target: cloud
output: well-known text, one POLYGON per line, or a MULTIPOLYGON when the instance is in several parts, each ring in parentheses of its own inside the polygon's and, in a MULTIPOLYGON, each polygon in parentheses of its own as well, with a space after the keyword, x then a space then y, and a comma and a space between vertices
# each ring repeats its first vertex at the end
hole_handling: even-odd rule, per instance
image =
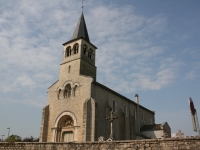
POLYGON ((163 59, 163 55, 166 54, 166 47, 160 43, 161 44, 157 43, 166 31, 165 26, 166 26, 167 18, 160 14, 150 17, 141 16, 136 14, 132 6, 115 7, 111 6, 103 6, 97 7, 92 9, 90 13, 91 14, 92 22, 88 22, 93 25, 88 29, 91 29, 93 34, 94 44, 98 47, 96 56, 98 71, 98 80, 102 83, 115 90, 119 92, 124 91, 121 93, 129 93, 133 92, 137 89, 146 90, 159 90, 171 84, 177 75, 178 61, 169 55, 163 59))
POLYGON ((200 71, 199 72, 200 68, 200 62, 196 62, 196 61, 192 63, 190 68, 188 72, 186 73, 185 78, 185 79, 189 80, 193 80, 199 77, 200 71))
MULTIPOLYGON (((63 48, 61 44, 70 40, 81 12, 77 10, 77 2, 81 7, 81 2, 68 0, 56 1, 27 1, 15 1, 15 3, 4 3, 4 7, 0 8, 2 16, 0 19, 0 42, 1 46, 0 53, 0 61, 5 63, 0 63, 0 75, 4 80, 0 80, 0 88, 2 92, 15 94, 24 93, 31 93, 32 97, 20 97, 20 102, 28 103, 39 106, 44 103, 47 88, 57 80, 59 72, 59 65, 61 61, 63 48), (32 103, 36 92, 40 100, 32 103)), ((91 42, 98 47, 96 57, 96 65, 98 68, 98 81, 117 91, 123 91, 123 93, 129 93, 133 92, 137 89, 148 90, 159 90, 171 84, 176 77, 177 73, 178 63, 174 57, 166 53, 166 46, 159 42, 166 32, 167 17, 161 14, 157 14, 153 16, 147 17, 139 14, 138 15, 133 6, 125 5, 119 7, 115 5, 106 5, 101 2, 92 1, 86 2, 87 10, 83 10, 91 42)))
POLYGON ((36 85, 34 81, 28 76, 26 75, 24 75, 14 78, 13 84, 12 82, 10 85, 2 85, 2 88, 4 92, 10 92, 10 91, 18 89, 18 87, 25 88, 29 88, 31 89, 35 87, 36 85))

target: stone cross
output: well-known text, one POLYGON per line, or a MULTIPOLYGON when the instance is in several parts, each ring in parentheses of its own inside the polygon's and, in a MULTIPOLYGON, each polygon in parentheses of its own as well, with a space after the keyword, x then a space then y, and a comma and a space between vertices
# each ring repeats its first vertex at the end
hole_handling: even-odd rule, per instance
POLYGON ((180 138, 184 137, 184 133, 181 133, 181 129, 180 131, 179 129, 177 134, 176 132, 176 136, 180 138))
POLYGON ((113 141, 114 140, 113 131, 113 124, 112 126, 114 119, 118 119, 118 117, 113 114, 113 111, 110 112, 110 117, 108 117, 105 119, 110 121, 110 135, 108 141, 113 141))

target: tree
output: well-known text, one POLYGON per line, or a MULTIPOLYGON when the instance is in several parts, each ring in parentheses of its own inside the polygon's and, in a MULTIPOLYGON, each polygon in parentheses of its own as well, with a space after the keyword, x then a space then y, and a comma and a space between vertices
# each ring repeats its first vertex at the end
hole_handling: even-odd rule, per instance
POLYGON ((35 138, 32 136, 28 137, 27 137, 23 139, 23 142, 39 142, 39 138, 35 138))
POLYGON ((4 141, 9 142, 21 142, 22 140, 20 136, 16 135, 12 135, 10 136, 4 141))

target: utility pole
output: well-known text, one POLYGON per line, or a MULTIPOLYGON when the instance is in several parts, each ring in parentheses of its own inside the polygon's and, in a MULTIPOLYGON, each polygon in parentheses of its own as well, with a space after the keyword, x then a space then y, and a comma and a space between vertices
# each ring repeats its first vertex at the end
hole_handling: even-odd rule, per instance
POLYGON ((8 133, 8 138, 9 136, 10 128, 11 127, 7 128, 9 130, 8 133))

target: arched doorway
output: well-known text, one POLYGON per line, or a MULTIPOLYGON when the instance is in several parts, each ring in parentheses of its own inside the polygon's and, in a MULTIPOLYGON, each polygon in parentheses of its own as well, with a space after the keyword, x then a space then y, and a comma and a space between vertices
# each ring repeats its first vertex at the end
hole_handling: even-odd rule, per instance
POLYGON ((74 122, 72 118, 70 117, 72 116, 66 115, 64 116, 62 116, 59 121, 58 124, 57 140, 58 139, 57 141, 62 142, 73 142, 74 140, 74 127, 73 129, 74 125, 74 122))
POLYGON ((60 114, 56 120, 55 127, 51 129, 53 129, 53 135, 52 142, 70 142, 77 141, 77 132, 78 126, 76 126, 76 119, 73 113, 69 112, 62 112, 64 113, 60 114))

